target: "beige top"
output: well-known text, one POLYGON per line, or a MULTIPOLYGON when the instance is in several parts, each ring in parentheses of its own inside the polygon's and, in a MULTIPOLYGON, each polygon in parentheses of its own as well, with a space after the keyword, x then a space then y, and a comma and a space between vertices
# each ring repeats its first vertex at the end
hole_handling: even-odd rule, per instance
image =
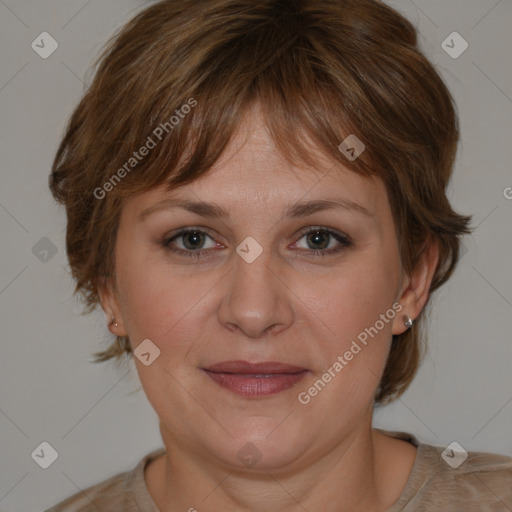
MULTIPOLYGON (((377 429, 385 434, 408 441, 418 448, 415 462, 405 487, 398 501, 385 512, 512 512, 512 457, 483 452, 469 452, 466 460, 454 470, 441 456, 445 448, 421 443, 411 434, 377 429)), ((44 512, 111 512, 159 512, 149 492, 144 479, 144 468, 149 461, 165 452, 165 448, 160 448, 144 456, 134 469, 117 475, 74 495, 44 512)), ((454 452, 448 452, 449 457, 454 452)))

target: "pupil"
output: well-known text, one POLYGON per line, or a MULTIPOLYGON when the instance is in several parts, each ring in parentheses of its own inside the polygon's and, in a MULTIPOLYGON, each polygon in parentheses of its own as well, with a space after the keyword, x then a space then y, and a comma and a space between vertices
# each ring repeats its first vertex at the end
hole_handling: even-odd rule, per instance
MULTIPOLYGON (((311 237, 309 239, 313 241, 313 245, 320 243, 321 245, 322 240, 322 238, 324 242, 329 238, 327 237, 325 232, 319 231, 315 231, 317 232, 310 233, 309 237, 311 237)), ((322 247, 322 249, 326 247, 325 243, 323 243, 321 249, 322 247)))
MULTIPOLYGON (((197 248, 198 245, 201 245, 201 241, 202 233, 194 231, 187 234, 184 238, 185 242, 191 239, 195 239, 198 243, 192 242, 192 246, 187 248, 197 248)), ((187 243, 184 244, 187 245, 187 243)))

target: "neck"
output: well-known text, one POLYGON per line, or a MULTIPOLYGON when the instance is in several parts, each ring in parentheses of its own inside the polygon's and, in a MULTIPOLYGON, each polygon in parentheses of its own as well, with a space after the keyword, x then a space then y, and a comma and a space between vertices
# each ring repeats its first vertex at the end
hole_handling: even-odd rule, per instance
POLYGON ((148 472, 146 476, 150 493, 161 512, 190 511, 197 510, 203 512, 235 509, 241 512, 290 512, 300 510, 320 510, 342 512, 381 512, 387 510, 400 496, 413 464, 416 449, 403 441, 392 439, 371 428, 371 419, 366 428, 359 428, 349 433, 326 453, 310 452, 284 467, 264 467, 259 464, 252 468, 236 467, 228 465, 209 454, 198 451, 197 447, 177 442, 169 433, 162 429, 162 438, 167 449, 166 453, 148 472))

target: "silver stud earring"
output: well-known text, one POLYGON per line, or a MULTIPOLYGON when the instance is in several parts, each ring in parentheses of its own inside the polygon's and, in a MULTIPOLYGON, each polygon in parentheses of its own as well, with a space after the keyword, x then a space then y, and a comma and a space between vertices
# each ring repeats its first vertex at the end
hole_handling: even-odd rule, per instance
POLYGON ((414 321, 410 316, 406 315, 404 315, 403 319, 406 327, 409 328, 413 325, 414 321))
POLYGON ((115 318, 113 317, 112 316, 111 325, 113 324, 116 328, 118 327, 118 323, 116 321, 115 323, 115 318))

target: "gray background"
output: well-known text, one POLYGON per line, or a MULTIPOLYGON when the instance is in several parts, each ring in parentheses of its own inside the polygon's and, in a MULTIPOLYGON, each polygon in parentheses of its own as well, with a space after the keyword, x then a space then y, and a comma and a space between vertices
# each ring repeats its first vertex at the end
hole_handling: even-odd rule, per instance
MULTIPOLYGON (((91 355, 110 340, 103 311, 82 317, 79 301, 72 297, 73 288, 65 253, 65 213, 52 200, 47 185, 51 163, 67 119, 91 77, 88 68, 108 36, 148 3, 132 0, 0 0, 1 53, 0 96, 1 121, 0 256, 0 309, 2 333, 0 365, 0 511, 39 511, 90 485, 134 466, 144 454, 162 445, 156 417, 139 384, 133 363, 118 369, 112 364, 91 364, 91 355), (45 471, 32 460, 31 453, 44 440, 58 451, 58 459, 45 471), (59 44, 57 51, 44 60, 30 46, 41 32, 48 31, 59 44), (46 236, 58 251, 44 263, 36 255, 39 242, 46 236)), ((445 446, 455 440, 468 450, 489 451, 512 455, 512 342, 512 257, 511 224, 512 209, 511 136, 512 88, 510 67, 512 6, 511 0, 403 0, 391 2, 418 27, 423 50, 437 66, 456 99, 462 126, 462 139, 449 195, 457 212, 474 215, 475 233, 464 240, 465 253, 453 278, 433 296, 429 354, 409 391, 395 403, 375 412, 375 426, 412 432, 423 442, 445 446), (467 50, 455 60, 440 45, 455 30, 470 44, 467 50)))

